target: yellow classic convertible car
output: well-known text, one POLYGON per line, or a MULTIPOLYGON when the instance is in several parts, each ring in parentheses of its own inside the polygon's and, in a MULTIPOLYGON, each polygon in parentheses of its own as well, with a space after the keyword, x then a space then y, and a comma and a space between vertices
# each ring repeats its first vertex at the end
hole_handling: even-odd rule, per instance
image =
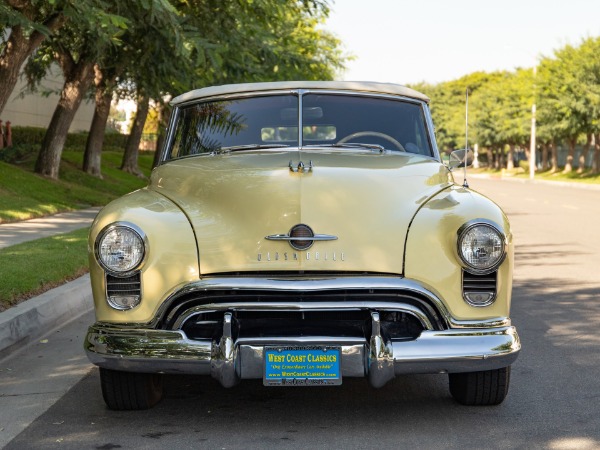
POLYGON ((218 86, 196 90, 175 98, 166 141, 147 187, 110 203, 98 214, 89 236, 91 278, 97 321, 89 327, 84 346, 90 360, 99 367, 103 398, 111 410, 151 408, 162 396, 162 374, 208 374, 228 388, 245 379, 262 379, 265 386, 338 386, 348 377, 365 377, 373 387, 381 387, 400 374, 448 374, 450 394, 463 405, 493 405, 501 403, 509 390, 510 368, 522 347, 510 319, 513 260, 512 235, 507 217, 495 203, 453 179, 452 168, 468 165, 467 151, 456 151, 450 164, 443 164, 436 146, 427 97, 411 89, 393 84, 346 82, 279 82, 218 86))

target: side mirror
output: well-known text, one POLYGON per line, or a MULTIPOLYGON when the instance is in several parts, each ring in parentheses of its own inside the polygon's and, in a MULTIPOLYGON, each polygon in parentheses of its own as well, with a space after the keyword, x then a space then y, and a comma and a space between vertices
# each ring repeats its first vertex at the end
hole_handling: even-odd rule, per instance
POLYGON ((452 170, 459 167, 466 167, 470 166, 473 162, 474 158, 474 154, 472 150, 468 149, 461 149, 451 152, 448 167, 452 170))

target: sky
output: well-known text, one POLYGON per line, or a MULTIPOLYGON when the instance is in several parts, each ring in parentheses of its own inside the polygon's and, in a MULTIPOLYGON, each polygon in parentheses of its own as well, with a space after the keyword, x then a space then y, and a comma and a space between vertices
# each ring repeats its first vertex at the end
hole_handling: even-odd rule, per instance
POLYGON ((476 71, 512 70, 518 67, 533 67, 542 56, 552 56, 554 51, 568 44, 577 46, 585 37, 600 37, 600 0, 351 0, 330 0, 331 14, 324 27, 341 39, 345 53, 354 55, 355 60, 347 63, 347 70, 338 78, 344 80, 376 81, 408 84, 422 82, 436 83, 453 80, 476 71))

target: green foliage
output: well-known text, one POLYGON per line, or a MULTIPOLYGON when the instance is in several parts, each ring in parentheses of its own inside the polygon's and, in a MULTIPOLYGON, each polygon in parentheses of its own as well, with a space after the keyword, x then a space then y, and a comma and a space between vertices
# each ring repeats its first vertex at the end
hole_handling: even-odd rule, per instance
MULTIPOLYGON (((465 109, 466 93, 468 88, 471 105, 481 88, 493 82, 503 75, 499 73, 488 74, 483 72, 475 72, 456 80, 433 85, 424 84, 410 86, 428 95, 431 99, 431 110, 433 119, 436 126, 436 139, 441 150, 452 150, 458 148, 464 148, 465 142, 465 109)), ((470 128, 471 142, 476 141, 474 130, 470 128)), ((469 122, 473 123, 472 116, 469 122)), ((474 112, 471 107, 470 114, 474 112)))
MULTIPOLYGON (((339 51, 340 41, 322 27, 330 11, 326 0, 304 0, 289 2, 274 0, 140 0, 117 2, 98 0, 20 0, 15 3, 26 7, 1 7, 8 23, 22 23, 49 36, 29 59, 25 70, 31 91, 39 88, 38 84, 53 62, 58 61, 64 73, 85 74, 72 70, 76 67, 91 67, 89 63, 95 63, 98 93, 116 92, 121 97, 136 98, 140 93, 161 102, 166 94, 174 94, 211 84, 256 81, 333 79, 337 70, 342 69, 347 58, 339 51), (46 25, 52 16, 64 19, 52 34, 46 25)), ((45 155, 40 160, 39 173, 55 173, 55 169, 40 167, 54 160, 45 155)))
POLYGON ((0 296, 0 311, 4 310, 22 300, 29 298, 77 277, 88 271, 87 236, 89 229, 85 228, 70 233, 28 242, 5 248, 0 250, 0 296))
POLYGON ((423 84, 411 86, 431 96, 431 107, 439 147, 444 151, 464 147, 465 125, 465 90, 469 88, 469 141, 472 145, 476 143, 483 148, 494 149, 497 154, 502 154, 506 148, 520 147, 529 148, 533 103, 537 105, 537 142, 547 144, 568 140, 572 144, 584 136, 594 134, 600 137, 600 38, 587 38, 578 46, 568 45, 554 52, 554 56, 542 58, 535 76, 533 69, 518 69, 509 72, 473 73, 459 79, 434 85, 423 84))
POLYGON ((534 101, 533 76, 533 69, 519 69, 515 72, 505 72, 500 74, 491 82, 487 83, 474 95, 472 103, 473 122, 478 144, 488 147, 501 148, 506 144, 525 146, 529 142, 531 130, 531 107, 534 101))
POLYGON ((553 58, 543 58, 540 64, 538 80, 538 104, 539 112, 538 117, 543 137, 548 141, 552 139, 576 139, 580 133, 597 133, 600 129, 600 38, 588 38, 583 41, 579 47, 568 45, 559 50, 555 51, 553 58))

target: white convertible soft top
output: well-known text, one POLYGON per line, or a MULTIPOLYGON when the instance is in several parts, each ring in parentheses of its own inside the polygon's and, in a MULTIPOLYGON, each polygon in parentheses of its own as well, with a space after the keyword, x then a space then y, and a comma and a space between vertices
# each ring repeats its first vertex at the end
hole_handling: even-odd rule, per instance
POLYGON ((171 101, 172 106, 195 100, 209 97, 232 94, 248 93, 249 92, 294 89, 320 89, 346 91, 357 91, 397 95, 422 100, 429 103, 429 98, 423 94, 405 86, 389 83, 344 81, 286 81, 282 82, 271 82, 253 83, 235 84, 215 86, 194 90, 178 96, 171 101))

